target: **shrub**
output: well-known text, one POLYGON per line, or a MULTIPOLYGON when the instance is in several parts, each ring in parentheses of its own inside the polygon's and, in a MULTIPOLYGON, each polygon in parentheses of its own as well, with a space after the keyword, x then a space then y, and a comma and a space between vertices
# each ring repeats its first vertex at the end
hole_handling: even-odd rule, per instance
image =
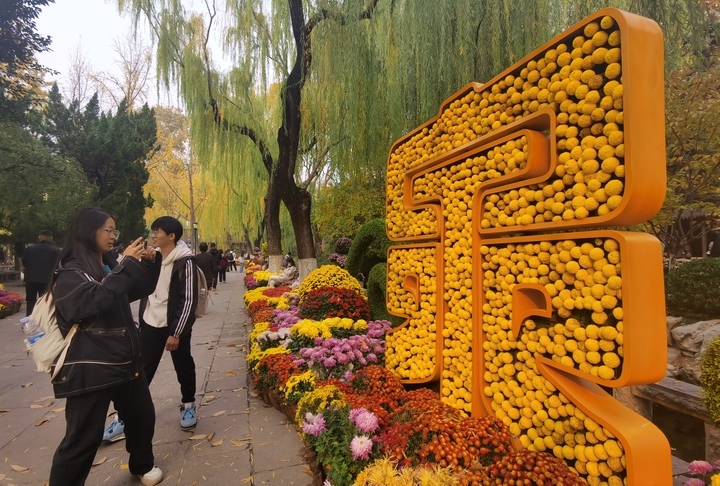
POLYGON ((700 380, 704 391, 704 400, 707 407, 709 415, 716 425, 720 426, 720 337, 713 340, 708 348, 702 356, 700 366, 701 376, 700 380))
POLYGON ((355 290, 351 289, 331 287, 328 286, 315 289, 307 293, 301 300, 299 304, 299 309, 301 317, 317 320, 322 320, 329 317, 345 317, 355 320, 362 319, 369 320, 370 316, 370 309, 366 299, 355 290))
POLYGON ((357 276, 363 266, 363 261, 372 246, 379 246, 378 252, 370 252, 374 254, 378 253, 384 257, 391 243, 386 234, 385 229, 385 219, 375 219, 366 223, 358 232, 349 251, 347 261, 345 267, 351 275, 357 276))
POLYGON ((376 264, 372 269, 369 274, 367 285, 368 302, 369 302, 371 317, 374 320, 386 320, 391 322, 395 326, 400 325, 404 320, 403 318, 389 314, 386 304, 386 264, 376 264))
POLYGON ((705 318, 716 318, 720 313, 720 296, 714 290, 720 287, 720 258, 704 258, 691 261, 671 271, 667 274, 665 283, 667 311, 670 315, 705 318))

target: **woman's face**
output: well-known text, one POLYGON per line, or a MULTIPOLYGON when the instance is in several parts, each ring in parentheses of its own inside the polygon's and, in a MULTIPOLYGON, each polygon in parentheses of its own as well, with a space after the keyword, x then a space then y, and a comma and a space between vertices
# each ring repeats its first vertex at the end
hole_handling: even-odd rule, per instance
POLYGON ((111 250, 117 237, 116 225, 113 218, 108 218, 104 225, 96 231, 96 243, 99 253, 103 254, 111 250))

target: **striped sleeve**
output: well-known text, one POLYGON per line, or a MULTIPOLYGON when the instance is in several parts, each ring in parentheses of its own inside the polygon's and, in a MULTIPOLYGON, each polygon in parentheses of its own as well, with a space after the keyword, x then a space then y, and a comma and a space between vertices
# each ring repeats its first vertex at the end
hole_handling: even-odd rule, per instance
POLYGON ((179 337, 185 329, 190 318, 193 314, 194 302, 194 295, 193 290, 196 284, 197 277, 192 259, 187 259, 185 266, 185 282, 183 296, 183 300, 181 304, 182 311, 179 317, 177 325, 174 332, 174 337, 179 337))

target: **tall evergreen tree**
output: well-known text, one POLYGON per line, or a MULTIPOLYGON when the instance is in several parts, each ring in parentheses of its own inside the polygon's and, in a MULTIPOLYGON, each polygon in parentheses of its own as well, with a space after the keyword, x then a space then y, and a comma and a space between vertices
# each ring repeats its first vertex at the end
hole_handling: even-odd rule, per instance
POLYGON ((115 114, 110 111, 106 113, 100 112, 97 95, 93 96, 86 106, 81 108, 76 101, 65 106, 56 84, 50 91, 42 122, 39 129, 46 144, 56 153, 77 160, 90 183, 98 189, 92 203, 116 214, 119 229, 129 237, 141 236, 145 230, 144 211, 152 203, 143 193, 143 187, 149 178, 146 163, 152 151, 156 137, 156 124, 154 111, 145 104, 139 111, 129 111, 126 102, 121 102, 115 114))

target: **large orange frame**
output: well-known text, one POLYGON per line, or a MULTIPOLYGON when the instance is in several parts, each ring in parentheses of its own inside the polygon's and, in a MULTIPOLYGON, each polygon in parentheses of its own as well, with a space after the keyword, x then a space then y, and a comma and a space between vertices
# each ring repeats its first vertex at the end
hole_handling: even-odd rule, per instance
MULTIPOLYGON (((498 245, 571 239, 611 238, 619 242, 622 265, 622 299, 625 340, 622 372, 615 380, 604 380, 561 365, 542 356, 535 356, 540 373, 587 415, 612 432, 622 443, 625 451, 627 482, 632 485, 672 485, 672 473, 669 444, 663 434, 651 423, 613 399, 599 385, 614 388, 658 381, 664 376, 667 359, 661 246, 658 240, 648 234, 602 230, 555 234, 543 233, 643 223, 657 213, 664 201, 666 184, 665 169, 663 65, 663 36, 656 22, 615 9, 603 9, 576 24, 561 35, 548 42, 485 84, 470 83, 443 102, 437 116, 394 143, 391 154, 423 129, 431 127, 454 101, 469 93, 487 90, 510 74, 517 74, 529 61, 543 56, 545 51, 579 34, 588 23, 610 15, 618 25, 621 37, 625 162, 625 185, 621 205, 607 215, 569 221, 536 223, 521 227, 480 229, 483 202, 488 195, 545 181, 553 174, 557 161, 555 112, 549 108, 523 118, 407 171, 403 181, 403 204, 406 211, 432 210, 436 218, 438 231, 415 237, 394 239, 412 245, 391 247, 390 252, 403 248, 436 245, 440 249, 445 247, 445 232, 442 201, 438 198, 413 199, 413 183, 420 176, 523 135, 527 137, 529 146, 528 163, 524 170, 483 183, 474 197, 472 254, 475 268, 480 260, 480 245, 498 245)), ((484 296, 482 289, 482 272, 475 272, 473 288, 473 333, 472 414, 477 415, 492 413, 488 398, 482 393, 484 378, 482 311, 484 296)), ((516 337, 527 318, 534 316, 550 317, 553 311, 547 291, 540 285, 517 285, 513 292, 513 330, 516 337)), ((436 331, 437 335, 436 367, 430 378, 404 382, 421 383, 436 381, 441 377, 444 315, 447 309, 442 298, 445 272, 443 258, 438 254, 436 331)), ((417 288, 408 286, 418 302, 417 288)), ((400 332, 407 323, 391 332, 400 332)))

